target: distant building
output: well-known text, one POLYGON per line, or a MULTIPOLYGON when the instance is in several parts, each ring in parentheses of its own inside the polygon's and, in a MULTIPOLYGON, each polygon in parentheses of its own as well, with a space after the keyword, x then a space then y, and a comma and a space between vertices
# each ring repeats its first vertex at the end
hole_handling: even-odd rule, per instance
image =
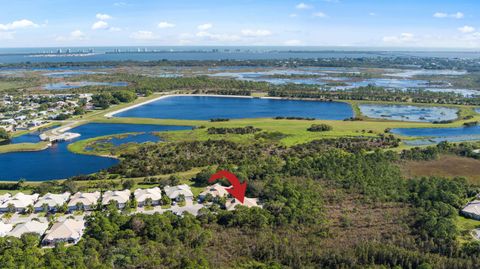
POLYGON ((240 205, 243 206, 245 206, 249 208, 254 207, 261 207, 258 203, 258 199, 256 198, 249 198, 245 197, 244 200, 243 204, 238 200, 236 198, 228 199, 225 205, 226 209, 226 210, 230 211, 235 210, 236 207, 240 205))
POLYGON ((200 200, 204 200, 206 196, 210 194, 213 197, 219 197, 219 198, 223 197, 227 197, 229 194, 225 187, 218 183, 214 184, 214 185, 206 187, 205 191, 204 191, 198 195, 200 200))
POLYGON ((61 206, 67 202, 70 196, 70 192, 66 192, 62 194, 56 194, 48 193, 38 199, 34 206, 35 207, 35 211, 41 211, 44 209, 44 205, 48 205, 48 211, 56 211, 57 207, 61 206))
POLYGON ((54 245, 59 242, 64 242, 70 244, 76 244, 81 238, 83 234, 85 226, 85 221, 81 220, 66 219, 66 220, 56 223, 47 231, 42 243, 44 245, 50 246, 54 245))
POLYGON ((11 231, 6 235, 13 236, 19 238, 24 234, 29 233, 34 233, 40 235, 40 236, 44 234, 48 227, 48 223, 45 223, 34 220, 24 223, 17 224, 12 231, 11 231))
POLYGON ((147 199, 151 199, 152 205, 159 205, 161 200, 161 190, 158 186, 154 188, 146 189, 136 189, 134 193, 135 198, 138 202, 138 206, 144 206, 147 199))
POLYGON ((15 211, 18 212, 24 212, 26 208, 30 205, 32 205, 33 206, 35 202, 38 198, 39 194, 26 195, 21 192, 19 192, 12 197, 8 199, 0 205, 0 212, 8 212, 9 210, 9 205, 12 205, 15 211))
POLYGON ((478 220, 480 220, 480 200, 475 200, 473 201, 468 203, 461 211, 461 213, 467 217, 478 220))
POLYGON ((182 194, 185 198, 185 200, 193 200, 193 194, 189 186, 185 184, 181 185, 173 186, 172 187, 168 186, 164 187, 164 190, 166 194, 169 198, 173 200, 178 201, 179 198, 182 194))
POLYGON ((131 190, 125 190, 121 191, 107 191, 103 194, 102 205, 108 205, 111 201, 115 201, 117 204, 119 209, 120 209, 124 208, 127 202, 129 201, 131 192, 129 191, 131 190))
POLYGON ((101 193, 98 191, 91 193, 86 193, 78 192, 71 196, 70 200, 68 203, 68 207, 69 211, 78 210, 93 210, 97 204, 98 200, 100 199, 101 193))

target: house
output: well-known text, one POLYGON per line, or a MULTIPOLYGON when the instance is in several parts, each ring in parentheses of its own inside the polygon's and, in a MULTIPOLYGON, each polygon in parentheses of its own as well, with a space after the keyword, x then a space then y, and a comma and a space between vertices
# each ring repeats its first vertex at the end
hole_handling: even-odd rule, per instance
POLYGON ((461 211, 461 213, 467 217, 478 220, 480 220, 480 200, 475 200, 473 201, 468 203, 461 211))
POLYGON ((82 237, 85 226, 85 221, 83 220, 66 219, 66 220, 59 222, 55 223, 46 233, 45 237, 42 241, 42 245, 46 245, 50 246, 54 245, 59 242, 65 242, 71 244, 76 244, 82 237))
POLYGON ((13 236, 19 238, 24 234, 27 233, 35 233, 41 236, 42 235, 44 234, 48 227, 48 223, 45 222, 45 223, 34 220, 25 223, 21 223, 16 225, 13 230, 12 230, 6 235, 13 236))
POLYGON ((0 195, 0 204, 5 202, 6 201, 11 198, 11 194, 7 193, 6 193, 2 195, 0 195))
POLYGON ((134 193, 135 198, 137 201, 139 206, 144 206, 147 199, 151 199, 151 205, 159 205, 161 200, 161 190, 158 186, 154 188, 144 189, 136 189, 134 193))
POLYGON ((92 210, 96 207, 97 203, 100 198, 101 194, 99 191, 97 191, 92 193, 88 193, 78 192, 71 196, 70 200, 68 203, 68 209, 69 211, 80 210, 88 210, 86 211, 92 210))
POLYGON ((223 197, 227 197, 229 194, 225 187, 218 183, 214 184, 214 185, 206 187, 205 191, 199 194, 199 198, 200 200, 204 200, 207 196, 207 195, 211 195, 213 197, 219 197, 219 198, 223 197))
POLYGON ((35 204, 34 206, 36 212, 44 210, 44 205, 48 206, 48 211, 56 211, 57 208, 61 206, 67 202, 70 196, 70 192, 66 192, 62 194, 56 194, 48 193, 40 198, 38 200, 35 204))
POLYGON ((249 208, 254 207, 260 207, 262 206, 258 205, 258 199, 256 198, 249 198, 245 197, 244 200, 243 204, 238 200, 236 198, 228 199, 225 205, 226 209, 226 210, 231 211, 235 209, 238 205, 245 206, 249 208))
POLYGON ((119 209, 120 209, 124 208, 127 202, 129 201, 130 197, 130 190, 124 190, 122 191, 107 191, 103 194, 102 205, 107 205, 111 202, 109 201, 114 201, 116 202, 119 209))
POLYGON ((13 225, 11 224, 6 224, 2 222, 0 222, 0 237, 3 237, 7 235, 7 233, 11 231, 13 227, 13 225))
POLYGON ((476 154, 480 154, 480 149, 476 149, 474 150, 471 151, 476 154))
POLYGON ((167 186, 165 186, 164 189, 165 192, 168 197, 173 200, 178 201, 180 196, 183 195, 185 198, 185 200, 193 200, 193 194, 189 186, 185 184, 181 184, 183 185, 171 186, 173 187, 167 186))
POLYGON ((13 209, 17 212, 24 212, 27 208, 29 205, 33 206, 35 202, 38 198, 39 194, 26 195, 21 192, 19 192, 9 199, 4 202, 0 205, 0 212, 8 212, 9 210, 9 205, 13 206, 13 209))

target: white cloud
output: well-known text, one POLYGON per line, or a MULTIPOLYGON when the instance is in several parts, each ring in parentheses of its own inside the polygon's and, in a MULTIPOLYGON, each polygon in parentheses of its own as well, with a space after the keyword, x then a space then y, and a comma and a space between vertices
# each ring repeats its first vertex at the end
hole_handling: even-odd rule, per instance
POLYGON ((158 25, 158 28, 164 29, 167 28, 171 28, 175 27, 175 24, 164 21, 162 23, 161 21, 158 25))
POLYGON ((122 29, 118 27, 111 27, 110 26, 109 31, 116 32, 122 31, 122 29))
POLYGON ((302 2, 302 3, 297 4, 295 7, 297 9, 303 10, 307 9, 311 9, 312 7, 312 6, 302 2))
POLYGON ((97 19, 105 21, 103 20, 106 20, 112 19, 112 17, 111 16, 107 14, 97 13, 96 16, 97 19))
POLYGON ((205 31, 201 31, 197 33, 196 36, 197 37, 205 39, 212 41, 223 42, 232 42, 241 40, 241 38, 240 37, 236 35, 224 34, 218 34, 212 33, 205 31))
POLYGON ((464 16, 465 15, 461 12, 452 13, 450 14, 442 12, 437 12, 433 14, 433 17, 438 18, 447 18, 462 19, 464 16))
POLYGON ((197 28, 202 31, 205 31, 212 28, 213 26, 214 25, 210 23, 206 23, 204 24, 198 25, 197 28))
POLYGON ((323 18, 329 17, 324 13, 322 12, 316 12, 312 14, 314 17, 323 18))
POLYGON ((127 3, 125 2, 115 2, 113 5, 116 7, 123 7, 127 6, 127 3))
POLYGON ((0 31, 9 31, 19 29, 32 27, 35 28, 40 26, 31 21, 26 19, 22 19, 22 20, 13 21, 13 22, 5 24, 0 24, 0 31))
POLYGON ((463 33, 470 33, 475 32, 475 28, 471 26, 466 25, 457 29, 459 30, 459 31, 463 33))
POLYGON ((246 29, 241 30, 241 32, 242 36, 251 37, 264 37, 272 35, 272 33, 268 30, 264 30, 260 29, 256 30, 246 29))
POLYGON ((288 40, 284 42, 284 45, 289 46, 296 46, 301 45, 304 43, 302 42, 301 41, 296 39, 291 39, 293 40, 288 40))
POLYGON ((78 30, 74 30, 68 35, 70 36, 58 36, 56 39, 56 41, 62 41, 60 42, 67 41, 76 41, 87 40, 88 38, 82 31, 78 30))
POLYGON ((371 12, 367 15, 372 16, 376 16, 376 13, 372 12, 371 12))
POLYGON ((288 16, 291 18, 296 18, 298 15, 299 14, 293 13, 288 16))
POLYGON ((138 40, 152 40, 156 39, 156 36, 150 31, 141 30, 136 32, 135 32, 130 35, 130 38, 138 40))
POLYGON ((401 33, 400 35, 396 36, 387 36, 383 37, 383 41, 386 43, 393 43, 395 44, 406 43, 410 42, 415 41, 415 37, 414 34, 410 33, 401 33))
POLYGON ((103 21, 102 22, 101 20, 96 22, 92 25, 91 29, 94 30, 102 30, 107 29, 109 28, 109 24, 107 22, 103 21))

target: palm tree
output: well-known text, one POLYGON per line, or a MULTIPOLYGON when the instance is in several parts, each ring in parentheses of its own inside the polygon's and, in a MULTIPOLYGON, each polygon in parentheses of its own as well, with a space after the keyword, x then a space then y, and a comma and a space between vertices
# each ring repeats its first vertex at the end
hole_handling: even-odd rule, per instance
POLYGON ((35 210, 33 205, 31 204, 27 206, 25 212, 25 213, 30 214, 32 214, 35 210))

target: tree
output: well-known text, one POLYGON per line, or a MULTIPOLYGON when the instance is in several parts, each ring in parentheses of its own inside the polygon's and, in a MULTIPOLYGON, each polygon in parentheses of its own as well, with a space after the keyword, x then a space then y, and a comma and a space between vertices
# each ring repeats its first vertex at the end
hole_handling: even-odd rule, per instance
POLYGON ((122 184, 123 189, 130 189, 134 187, 135 185, 135 181, 132 179, 126 179, 128 180, 124 180, 123 179, 122 184))
POLYGON ((163 205, 170 205, 172 202, 172 200, 168 197, 169 196, 163 195, 161 199, 162 206, 163 205))
POLYGON ((14 213, 16 210, 15 206, 14 205, 14 204, 9 203, 7 206, 7 211, 11 213, 14 213))
POLYGON ((149 197, 145 199, 145 206, 148 206, 149 207, 153 205, 153 201, 152 198, 149 197))
POLYGON ((46 213, 49 211, 49 205, 47 203, 43 203, 42 206, 42 210, 45 214, 46 213))
POLYGON ((33 205, 31 204, 30 204, 26 207, 25 212, 27 214, 32 214, 35 210, 33 205))
POLYGON ((5 140, 9 141, 11 138, 10 134, 4 129, 0 127, 0 142, 1 140, 5 140))

